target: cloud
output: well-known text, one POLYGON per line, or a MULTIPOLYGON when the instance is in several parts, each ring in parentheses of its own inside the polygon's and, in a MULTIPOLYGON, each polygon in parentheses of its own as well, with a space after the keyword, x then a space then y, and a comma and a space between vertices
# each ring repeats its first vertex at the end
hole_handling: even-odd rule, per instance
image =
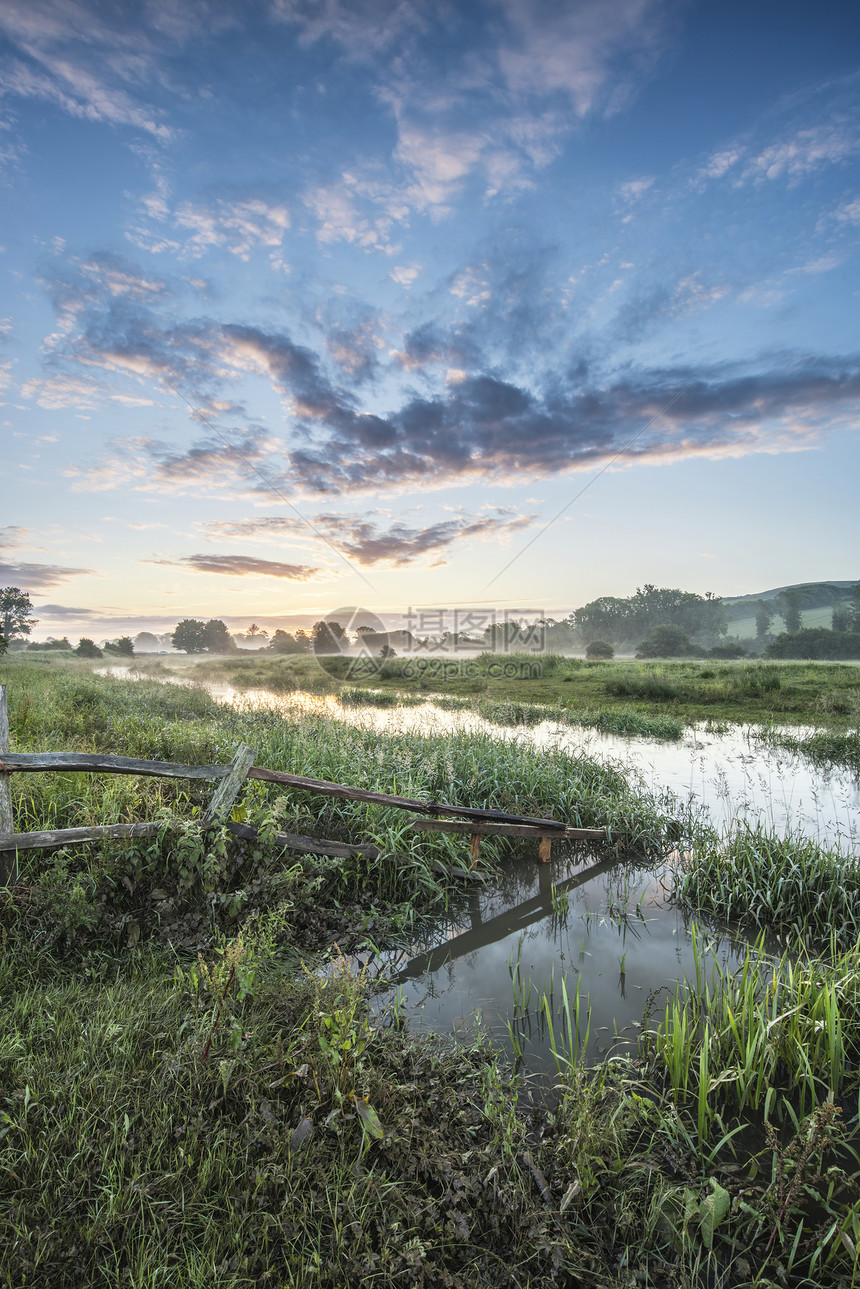
POLYGON ((505 198, 533 184, 535 172, 552 163, 579 120, 591 114, 611 115, 627 104, 674 38, 677 0, 580 0, 574 5, 547 0, 488 0, 469 9, 436 6, 422 0, 370 0, 353 5, 337 0, 318 6, 299 0, 276 0, 274 12, 280 20, 298 27, 302 41, 334 40, 347 58, 368 68, 378 101, 390 108, 396 132, 388 172, 381 179, 375 166, 359 161, 334 182, 312 185, 303 200, 317 220, 321 242, 345 241, 365 249, 392 253, 396 228, 416 212, 443 219, 474 181, 482 183, 484 199, 505 198))
POLYGON ((191 233, 184 243, 184 252, 193 257, 200 257, 214 248, 223 248, 246 263, 257 248, 279 251, 290 224, 290 216, 286 205, 280 200, 257 195, 246 194, 237 196, 216 196, 205 202, 185 201, 179 204, 173 217, 174 225, 191 233))
POLYGON ((238 485, 246 492, 250 480, 260 482, 253 470, 277 451, 277 447, 259 426, 242 431, 231 430, 227 442, 206 438, 181 452, 160 440, 138 437, 113 440, 108 455, 91 464, 77 464, 67 467, 62 473, 71 480, 73 491, 104 491, 128 486, 142 491, 169 492, 176 495, 198 494, 201 488, 236 492, 238 485))
POLYGON ((199 573, 239 576, 257 575, 299 581, 306 581, 323 570, 319 568, 300 564, 293 564, 239 555, 222 555, 197 554, 189 556, 167 559, 143 561, 148 563, 182 568, 199 573))
POLYGON ((655 176, 643 176, 623 183, 619 189, 620 195, 625 202, 630 203, 637 201, 652 187, 655 181, 655 176))
POLYGON ((14 525, 0 526, 0 549, 13 549, 18 548, 26 544, 24 540, 28 533, 29 529, 14 525))
POLYGON ((860 152, 860 139, 855 129, 841 123, 814 126, 799 130, 792 138, 773 143, 748 160, 740 180, 758 182, 785 178, 794 183, 822 168, 846 162, 860 152))
POLYGON ((27 592, 47 590, 73 577, 95 575, 94 570, 83 568, 68 567, 52 564, 24 563, 14 563, 0 562, 0 584, 18 586, 27 592))
POLYGON ((703 272, 698 270, 678 280, 673 286, 659 285, 630 296, 617 312, 615 325, 620 335, 629 342, 636 342, 650 332, 653 324, 668 321, 709 307, 730 295, 733 289, 726 283, 703 281, 703 272))
POLYGON ((399 285, 407 289, 411 288, 414 282, 422 272, 422 266, 415 261, 409 264, 397 266, 389 272, 389 277, 399 285))
POLYGON ((833 212, 833 219, 838 223, 845 225, 860 225, 860 197, 855 198, 844 202, 833 212))
MULTIPOLYGON (((429 555, 436 556, 435 565, 444 562, 441 556, 455 545, 469 539, 502 541, 533 523, 537 516, 518 514, 507 508, 495 508, 493 512, 476 516, 463 515, 422 527, 415 527, 401 522, 385 525, 372 517, 341 514, 320 514, 313 517, 312 526, 328 542, 363 566, 387 563, 403 567, 429 555)), ((243 521, 208 524, 205 530, 212 540, 228 537, 261 540, 308 535, 309 529, 298 520, 278 515, 243 521)))
POLYGON ((342 241, 365 251, 380 251, 388 255, 396 254, 400 247, 391 237, 395 226, 408 218, 409 208, 402 197, 396 197, 393 189, 388 185, 371 185, 352 172, 344 172, 338 180, 307 189, 303 197, 304 204, 317 221, 317 238, 323 245, 342 241), (370 212, 359 207, 368 201, 383 208, 382 213, 370 212))
POLYGON ((428 488, 472 481, 511 483, 601 466, 618 456, 622 462, 665 462, 696 457, 742 456, 750 453, 798 449, 815 443, 827 427, 838 425, 860 408, 860 356, 842 360, 809 358, 757 373, 725 367, 709 370, 685 368, 625 373, 600 386, 574 375, 536 390, 487 376, 470 376, 448 387, 446 398, 413 398, 386 418, 390 440, 375 449, 342 431, 290 453, 291 479, 323 494, 377 491, 383 487, 428 488))
POLYGON ((5 95, 48 102, 75 118, 140 129, 163 143, 173 136, 158 110, 136 98, 131 88, 141 89, 146 82, 157 79, 156 51, 151 37, 139 24, 124 17, 113 27, 108 19, 109 10, 73 0, 6 0, 0 8, 0 28, 10 47, 3 66, 3 87, 5 95))
POLYGON ((95 610, 88 608, 66 606, 57 604, 43 604, 34 606, 41 619, 50 618, 64 619, 68 617, 82 619, 101 615, 95 610))

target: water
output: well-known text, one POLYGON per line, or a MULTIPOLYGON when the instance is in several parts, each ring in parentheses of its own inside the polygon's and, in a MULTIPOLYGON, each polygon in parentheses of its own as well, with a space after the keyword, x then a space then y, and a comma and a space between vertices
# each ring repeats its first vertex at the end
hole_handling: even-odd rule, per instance
MULTIPOLYGON (((542 996, 549 996, 556 1036, 564 1032, 562 980, 572 1009, 577 988, 583 1005, 578 1049, 589 1064, 635 1049, 647 1009, 660 1014, 675 984, 694 973, 695 964, 689 919, 666 901, 659 874, 580 854, 541 865, 523 860, 512 863, 498 887, 471 894, 467 915, 437 931, 434 944, 417 952, 385 955, 376 965, 390 985, 374 1002, 382 1014, 402 1011, 411 1027, 427 1032, 468 1037, 484 1032, 513 1056, 516 1051, 529 1071, 551 1075, 554 1067, 542 996)), ((747 946, 727 935, 701 937, 698 960, 708 972, 717 960, 723 966, 741 965, 747 946)))
POLYGON ((801 755, 765 745, 756 726, 733 726, 715 731, 702 723, 693 727, 678 741, 670 742, 608 734, 549 720, 529 728, 496 726, 467 711, 446 711, 429 702, 421 707, 383 708, 344 706, 336 696, 294 692, 281 696, 262 689, 239 690, 224 684, 208 684, 211 695, 234 706, 291 713, 316 713, 388 734, 402 730, 433 734, 475 731, 582 754, 634 776, 645 790, 661 797, 668 788, 682 804, 689 805, 720 831, 745 821, 755 828, 760 823, 782 835, 793 831, 827 846, 840 846, 847 852, 860 853, 860 782, 848 771, 817 768, 801 755))
MULTIPOLYGON (((556 1033, 561 1031, 561 981, 572 1004, 578 986, 582 1004, 590 1006, 591 1026, 587 1042, 581 1025, 582 1053, 590 1063, 634 1048, 648 1006, 659 1015, 676 983, 692 976, 695 969, 691 921, 667 900, 668 869, 636 868, 555 843, 551 864, 538 864, 532 858, 510 861, 499 883, 470 891, 467 909, 450 923, 436 923, 427 940, 406 952, 373 955, 371 969, 390 983, 373 1003, 380 1015, 398 1011, 412 1028, 443 1034, 487 1033, 512 1055, 521 1050, 528 1070, 552 1074, 553 1061, 540 995, 549 994, 556 1033)), ((792 831, 850 853, 860 853, 860 783, 847 772, 820 770, 799 755, 767 747, 752 726, 715 731, 699 725, 673 743, 611 735, 549 721, 527 729, 492 726, 471 712, 449 712, 432 705, 398 708, 344 707, 336 697, 297 693, 278 696, 264 690, 241 690, 209 684, 212 695, 239 708, 272 709, 285 715, 311 712, 389 733, 406 729, 435 735, 472 730, 558 748, 614 764, 656 795, 669 791, 721 831, 743 822, 766 825, 781 834, 792 831)), ((739 966, 749 946, 727 931, 707 934, 700 928, 699 959, 707 972, 715 964, 739 966)))
MULTIPOLYGON (((597 860, 591 853, 555 846, 553 862, 544 866, 529 858, 510 862, 499 884, 470 892, 468 912, 449 924, 437 924, 427 943, 414 946, 409 953, 375 957, 374 966, 390 983, 374 1004, 380 1013, 399 1011, 414 1030, 467 1037, 484 1032, 533 1072, 552 1076, 554 1065, 541 995, 549 994, 556 1036, 562 1031, 561 988, 563 980, 571 1005, 578 987, 582 1005, 581 1052, 589 1063, 635 1049, 647 1009, 660 1016, 675 985, 696 972, 690 919, 667 900, 668 872, 597 860), (586 1038, 585 1003, 590 1010, 590 1029, 586 1038)), ((336 697, 293 694, 276 698, 266 691, 236 691, 223 687, 214 695, 237 706, 318 713, 388 733, 404 729, 434 734, 473 729, 581 753, 632 772, 654 793, 670 790, 721 830, 742 821, 766 824, 781 833, 794 832, 859 853, 860 784, 847 773, 821 771, 799 755, 766 747, 751 726, 715 732, 699 725, 676 743, 620 737, 549 721, 526 730, 492 726, 469 712, 448 712, 432 705, 389 709, 344 707, 336 697)), ((699 960, 704 969, 740 966, 749 945, 729 932, 708 934, 700 929, 699 960)))

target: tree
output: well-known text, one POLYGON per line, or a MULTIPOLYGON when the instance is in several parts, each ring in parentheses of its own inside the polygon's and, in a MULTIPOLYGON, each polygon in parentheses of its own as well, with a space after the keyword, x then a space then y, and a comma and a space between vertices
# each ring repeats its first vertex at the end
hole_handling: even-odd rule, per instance
POLYGON ((666 623, 655 626, 649 638, 640 643, 636 651, 636 658, 665 657, 678 657, 701 652, 692 643, 686 632, 680 627, 673 624, 666 623))
POLYGON ((763 641, 767 635, 774 616, 774 611, 767 602, 760 599, 757 603, 755 616, 756 630, 756 636, 759 641, 763 641))
POLYGON ((856 583, 851 589, 852 596, 851 607, 851 625, 850 630, 855 633, 860 633, 860 583, 856 583))
POLYGON ((116 655, 129 658, 134 656, 134 644, 130 637, 125 636, 112 641, 106 641, 103 647, 105 652, 116 655))
POLYGON ((212 619, 207 622, 203 629, 203 646, 209 653, 222 653, 235 652, 236 646, 224 622, 212 619))
POLYGON ((299 642, 293 634, 277 628, 270 640, 268 647, 269 651, 279 655, 297 654, 305 651, 301 642, 299 642))
POLYGON ((831 630, 841 632, 851 631, 853 623, 852 605, 848 602, 841 601, 832 606, 831 630))
POLYGON ((152 633, 145 631, 141 631, 134 639, 133 644, 134 650, 138 653, 143 653, 158 652, 161 647, 161 642, 157 636, 152 633))
POLYGON ((256 624, 252 622, 242 637, 246 643, 250 643, 260 648, 264 647, 268 639, 268 633, 256 624))
POLYGON ((81 658, 94 659, 103 657, 102 650, 95 645, 94 641, 88 638, 81 638, 77 647, 73 652, 81 658))
POLYGON ((321 620, 314 624, 312 631, 312 647, 315 654, 341 653, 347 648, 349 643, 347 634, 343 626, 335 620, 331 621, 321 620))
POLYGON ((786 631, 790 634, 794 634, 801 630, 802 622, 800 607, 801 603, 801 592, 793 587, 781 593, 779 599, 780 611, 784 621, 786 631))
POLYGON ((587 645, 586 652, 586 658, 591 659, 612 659, 614 656, 614 650, 612 645, 605 641, 596 640, 591 642, 587 645))
POLYGON ((31 617, 33 609, 29 594, 14 586, 0 588, 0 632, 7 644, 16 637, 28 636, 33 628, 37 624, 37 620, 31 617))
POLYGON ((198 620, 187 619, 180 621, 172 634, 171 641, 174 648, 189 654, 203 653, 205 647, 204 640, 205 624, 198 620))

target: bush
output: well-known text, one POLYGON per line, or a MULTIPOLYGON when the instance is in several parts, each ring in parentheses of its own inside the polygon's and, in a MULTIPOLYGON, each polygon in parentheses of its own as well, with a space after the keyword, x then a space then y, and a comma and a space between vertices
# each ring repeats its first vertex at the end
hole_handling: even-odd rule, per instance
POLYGON ((748 656, 748 651, 745 646, 738 641, 727 641, 713 647, 710 651, 710 656, 716 658, 730 660, 743 658, 748 656))
POLYGON ((693 643, 688 635, 681 627, 667 623, 655 627, 648 638, 639 645, 636 651, 636 658, 699 656, 703 656, 705 651, 693 643))
POLYGON ((595 640, 588 644, 586 650, 586 658, 591 659, 612 659, 614 656, 614 648, 610 643, 600 640, 595 640))
POLYGON ((793 633, 786 632, 779 635, 765 648, 765 655, 769 658, 826 659, 860 659, 860 633, 828 630, 827 628, 806 628, 793 633))
POLYGON ((98 648, 92 640, 88 638, 81 638, 77 647, 73 652, 78 656, 82 658, 99 658, 103 657, 102 650, 98 648))

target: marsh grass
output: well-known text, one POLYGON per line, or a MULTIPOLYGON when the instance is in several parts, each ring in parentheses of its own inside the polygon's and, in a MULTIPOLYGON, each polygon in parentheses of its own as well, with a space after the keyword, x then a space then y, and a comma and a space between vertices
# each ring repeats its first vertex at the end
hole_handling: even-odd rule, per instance
POLYGON ((765 828, 740 824, 725 838, 704 834, 683 861, 673 869, 674 898, 719 925, 738 923, 752 935, 762 933, 785 942, 802 942, 814 950, 827 949, 834 935, 839 948, 849 948, 860 938, 860 859, 836 848, 827 848, 802 836, 783 836, 765 828))
MULTIPOLYGON (((584 712, 599 713, 603 721, 620 708, 646 717, 670 716, 684 725, 699 720, 718 720, 816 724, 837 730, 856 724, 860 708, 860 667, 844 664, 761 661, 716 664, 713 660, 643 661, 624 660, 592 661, 555 655, 483 654, 474 657, 444 656, 418 659, 408 656, 386 660, 373 680, 374 689, 429 694, 566 709, 572 720, 584 712)), ((202 660, 192 669, 211 679, 229 680, 231 684, 283 692, 295 689, 331 693, 347 685, 350 659, 327 660, 325 674, 313 657, 254 657, 202 660)))
MULTIPOLYGON (((240 739, 254 747, 260 764, 398 793, 539 814, 610 828, 621 846, 657 859, 678 844, 692 853, 678 898, 712 900, 708 916, 781 918, 786 932, 805 918, 821 958, 796 945, 774 960, 756 945, 738 972, 698 969, 650 1018, 638 1057, 584 1070, 589 1001, 562 980, 557 998, 537 997, 512 960, 520 1019, 539 1005, 557 1054, 555 1100, 548 1103, 505 1070, 490 1047, 449 1047, 370 1020, 363 978, 339 951, 324 972, 315 953, 388 939, 413 918, 458 898, 436 865, 466 863, 461 842, 411 832, 401 812, 249 785, 237 810, 264 830, 259 843, 241 848, 220 830, 204 834, 196 817, 209 789, 107 776, 15 775, 15 817, 27 827, 175 815, 187 823, 145 846, 97 846, 28 860, 21 883, 0 893, 0 1284, 150 1289, 165 1284, 246 1289, 262 1284, 410 1289, 417 1283, 478 1287, 571 1284, 708 1287, 774 1283, 839 1289, 857 1279, 860 1213, 855 1146, 860 1058, 860 958, 844 908, 854 897, 837 857, 764 837, 734 835, 728 861, 716 838, 610 766, 488 735, 377 734, 318 717, 232 710, 189 686, 96 677, 85 669, 21 664, 7 662, 14 749, 99 750, 195 763, 227 760, 240 739), (337 862, 275 855, 267 839, 276 828, 377 843, 399 863, 337 862)), ((486 840, 480 862, 492 871, 505 849, 486 840)))
POLYGON ((827 730, 819 730, 802 735, 793 735, 784 730, 770 728, 761 732, 759 738, 764 744, 785 749, 803 756, 816 765, 826 769, 843 767, 848 769, 860 778, 860 729, 856 728, 843 733, 827 730))

